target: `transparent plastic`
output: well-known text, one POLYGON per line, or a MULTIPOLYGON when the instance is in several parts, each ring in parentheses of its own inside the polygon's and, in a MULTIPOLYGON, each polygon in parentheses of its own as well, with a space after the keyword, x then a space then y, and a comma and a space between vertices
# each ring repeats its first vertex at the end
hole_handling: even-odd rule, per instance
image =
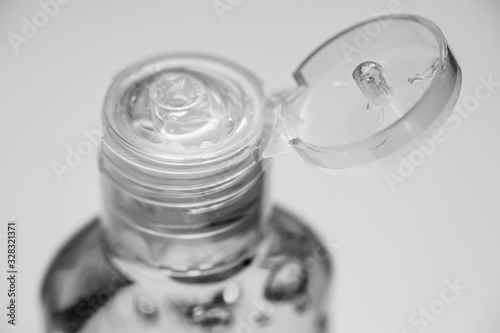
MULTIPOLYGON (((283 146, 283 139, 311 165, 329 173, 354 173, 365 172, 386 166, 417 147, 422 140, 431 136, 433 131, 443 124, 456 102, 461 86, 461 71, 440 29, 428 19, 407 15, 396 15, 369 20, 346 30, 329 40, 312 53, 299 67, 294 75, 299 87, 277 98, 275 107, 279 120, 276 136, 282 139, 274 139, 274 144, 283 146), (363 67, 367 72, 361 74, 363 67)), ((284 149, 271 145, 266 155, 272 155, 284 149)))

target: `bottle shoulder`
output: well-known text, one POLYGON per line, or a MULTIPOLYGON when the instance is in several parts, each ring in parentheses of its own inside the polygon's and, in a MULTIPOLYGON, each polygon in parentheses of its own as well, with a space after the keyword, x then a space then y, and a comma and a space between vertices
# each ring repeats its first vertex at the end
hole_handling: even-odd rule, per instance
MULTIPOLYGON (((101 272, 106 272, 110 270, 114 270, 107 257, 102 243, 100 223, 100 218, 96 217, 89 221, 63 245, 54 258, 48 270, 44 284, 49 284, 52 277, 51 274, 60 271, 70 271, 73 269, 80 271, 91 266, 101 272)), ((304 257, 319 252, 329 251, 328 247, 312 228, 295 214, 290 211, 279 206, 275 206, 272 211, 269 228, 268 232, 264 236, 270 238, 274 238, 269 249, 265 255, 270 256, 277 251, 281 254, 285 253, 295 257, 304 257)))

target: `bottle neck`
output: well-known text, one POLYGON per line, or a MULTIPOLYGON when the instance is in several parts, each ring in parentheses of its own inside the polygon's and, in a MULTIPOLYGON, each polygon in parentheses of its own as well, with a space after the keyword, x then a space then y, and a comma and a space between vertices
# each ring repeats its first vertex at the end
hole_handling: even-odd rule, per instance
POLYGON ((126 178, 112 166, 111 160, 106 158, 106 149, 104 146, 101 156, 103 207, 102 223, 104 242, 110 256, 124 265, 140 266, 153 269, 174 276, 204 275, 237 262, 251 255, 266 234, 271 207, 268 198, 267 173, 268 163, 261 160, 256 162, 251 156, 237 164, 201 178, 194 178, 160 180, 152 186, 141 185, 141 190, 137 191, 137 182, 130 186, 131 178, 126 178))

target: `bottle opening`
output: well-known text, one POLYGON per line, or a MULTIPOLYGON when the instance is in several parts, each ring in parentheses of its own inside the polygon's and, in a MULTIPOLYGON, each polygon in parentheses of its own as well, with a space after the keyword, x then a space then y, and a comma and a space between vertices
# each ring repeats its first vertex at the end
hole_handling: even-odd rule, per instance
POLYGON ((188 165, 205 165, 210 162, 224 159, 256 145, 262 133, 262 110, 263 98, 260 83, 254 76, 245 70, 227 61, 209 57, 190 55, 180 55, 155 58, 131 67, 119 74, 110 89, 105 104, 104 127, 109 135, 104 145, 112 146, 115 154, 133 164, 139 159, 145 161, 158 160, 167 164, 188 165), (129 154, 122 154, 124 148, 129 154))

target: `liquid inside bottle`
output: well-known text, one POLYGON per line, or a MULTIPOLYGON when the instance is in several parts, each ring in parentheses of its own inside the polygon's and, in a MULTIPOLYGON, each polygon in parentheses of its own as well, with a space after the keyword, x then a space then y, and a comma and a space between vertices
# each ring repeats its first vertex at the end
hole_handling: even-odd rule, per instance
POLYGON ((288 213, 278 208, 273 212, 270 222, 271 227, 260 245, 256 247, 251 255, 235 259, 231 266, 207 276, 184 276, 168 277, 161 271, 151 268, 147 269, 132 263, 125 264, 126 269, 112 262, 102 243, 99 219, 92 221, 65 246, 52 265, 44 286, 43 299, 47 332, 254 332, 327 332, 328 322, 328 300, 326 296, 331 277, 331 268, 329 250, 317 241, 317 237, 300 221, 288 213))

